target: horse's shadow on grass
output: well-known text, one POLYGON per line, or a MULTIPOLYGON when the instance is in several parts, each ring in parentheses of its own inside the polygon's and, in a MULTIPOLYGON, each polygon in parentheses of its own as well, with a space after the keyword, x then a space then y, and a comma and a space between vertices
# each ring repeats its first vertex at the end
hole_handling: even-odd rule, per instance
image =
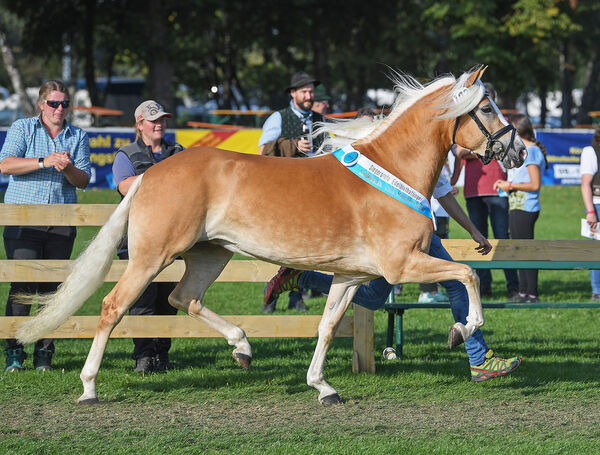
MULTIPOLYGON (((136 388, 154 391, 193 389, 202 390, 214 390, 244 388, 253 383, 260 385, 271 383, 278 387, 283 387, 289 395, 307 392, 306 375, 316 344, 315 339, 283 339, 274 344, 272 340, 252 339, 254 362, 248 372, 239 367, 231 357, 231 348, 224 343, 214 342, 204 343, 200 340, 196 343, 189 343, 171 350, 171 357, 179 369, 164 375, 156 375, 151 381, 139 380, 139 375, 131 372, 131 379, 127 379, 128 385, 135 384, 136 388)), ((515 390, 525 395, 543 394, 556 389, 558 383, 566 383, 569 390, 597 388, 600 376, 600 364, 597 360, 598 340, 584 336, 561 339, 560 345, 549 344, 543 339, 516 336, 502 343, 500 355, 509 356, 518 355, 523 357, 523 364, 510 377, 510 381, 493 380, 494 384, 515 390)), ((416 329, 405 331, 406 341, 404 356, 392 361, 383 360, 379 354, 386 344, 385 334, 377 334, 375 341, 376 376, 391 377, 427 374, 437 378, 444 378, 451 384, 470 380, 467 354, 462 346, 450 352, 447 347, 445 334, 434 330, 416 329)), ((339 378, 351 378, 353 339, 337 338, 333 343, 324 372, 326 378, 335 387, 339 378)), ((124 368, 132 371, 134 363, 129 351, 120 347, 107 352, 99 374, 106 374, 112 371, 124 372, 124 368)), ((75 354, 64 357, 56 367, 71 370, 82 369, 82 359, 75 354)))

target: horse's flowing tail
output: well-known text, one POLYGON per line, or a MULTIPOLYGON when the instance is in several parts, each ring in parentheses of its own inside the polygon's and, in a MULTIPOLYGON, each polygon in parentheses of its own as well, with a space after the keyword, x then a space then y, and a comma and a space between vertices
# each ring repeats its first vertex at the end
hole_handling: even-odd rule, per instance
POLYGON ((132 185, 124 198, 90 244, 72 264, 70 273, 64 282, 60 285, 55 293, 40 295, 21 295, 15 296, 15 301, 26 304, 38 304, 44 306, 35 317, 21 324, 17 332, 17 336, 20 342, 24 344, 35 342, 59 327, 84 304, 87 299, 100 287, 111 265, 115 250, 127 230, 131 202, 141 183, 141 175, 132 185))

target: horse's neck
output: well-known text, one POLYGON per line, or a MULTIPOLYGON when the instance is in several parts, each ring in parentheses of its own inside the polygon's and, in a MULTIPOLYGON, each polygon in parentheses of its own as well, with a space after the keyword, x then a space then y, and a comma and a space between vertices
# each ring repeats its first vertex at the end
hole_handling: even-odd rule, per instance
POLYGON ((450 145, 446 135, 448 121, 430 120, 407 126, 414 122, 398 119, 384 131, 376 137, 369 139, 364 139, 354 143, 354 147, 374 162, 388 171, 427 197, 430 198, 446 158, 450 145))

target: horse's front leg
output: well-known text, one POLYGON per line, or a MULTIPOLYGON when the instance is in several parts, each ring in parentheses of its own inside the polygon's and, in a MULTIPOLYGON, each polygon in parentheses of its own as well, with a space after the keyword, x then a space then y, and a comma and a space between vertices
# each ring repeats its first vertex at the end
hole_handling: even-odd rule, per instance
POLYGON ((357 281, 357 279, 335 275, 328 297, 323 315, 319 325, 318 334, 318 341, 310 366, 307 373, 307 384, 316 388, 319 392, 318 400, 324 405, 340 403, 341 399, 336 390, 327 383, 324 378, 323 372, 326 356, 334 336, 336 330, 344 314, 362 281, 357 281))

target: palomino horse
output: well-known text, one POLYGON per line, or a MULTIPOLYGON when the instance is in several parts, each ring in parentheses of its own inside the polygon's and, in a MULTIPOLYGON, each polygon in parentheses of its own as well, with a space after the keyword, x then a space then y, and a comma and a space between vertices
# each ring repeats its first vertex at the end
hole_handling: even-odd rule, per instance
MULTIPOLYGON (((248 155, 206 147, 188 149, 150 168, 133 186, 92 243, 75 262, 72 271, 56 293, 46 297, 28 296, 29 302, 46 304, 41 312, 18 329, 18 338, 26 344, 43 337, 66 321, 101 284, 128 224, 129 263, 121 279, 103 301, 99 325, 81 375, 84 391, 77 403, 97 403, 96 379, 110 332, 157 274, 181 255, 185 261, 186 273, 169 298, 171 304, 221 333, 234 348, 233 356, 244 368, 250 365, 252 353, 244 331, 203 306, 203 296, 235 252, 292 268, 326 270, 335 274, 319 329, 317 346, 307 374, 307 384, 318 389, 320 403, 339 403, 340 396, 323 378, 324 361, 336 328, 360 284, 382 275, 389 283, 459 281, 468 288, 469 308, 466 326, 457 322, 451 329, 451 345, 459 344, 471 336, 484 323, 477 278, 471 267, 430 257, 427 253, 434 226, 431 219, 357 177, 331 153, 308 159, 297 159, 248 155), (297 213, 310 212, 320 214, 298 222, 297 213)), ((413 197, 422 195, 427 204, 453 141, 489 159, 501 158, 506 167, 521 166, 526 156, 525 147, 508 126, 481 84, 482 67, 456 78, 443 77, 424 87, 410 77, 398 77, 399 98, 388 118, 373 125, 365 138, 351 143, 356 151, 393 175, 413 197)))

